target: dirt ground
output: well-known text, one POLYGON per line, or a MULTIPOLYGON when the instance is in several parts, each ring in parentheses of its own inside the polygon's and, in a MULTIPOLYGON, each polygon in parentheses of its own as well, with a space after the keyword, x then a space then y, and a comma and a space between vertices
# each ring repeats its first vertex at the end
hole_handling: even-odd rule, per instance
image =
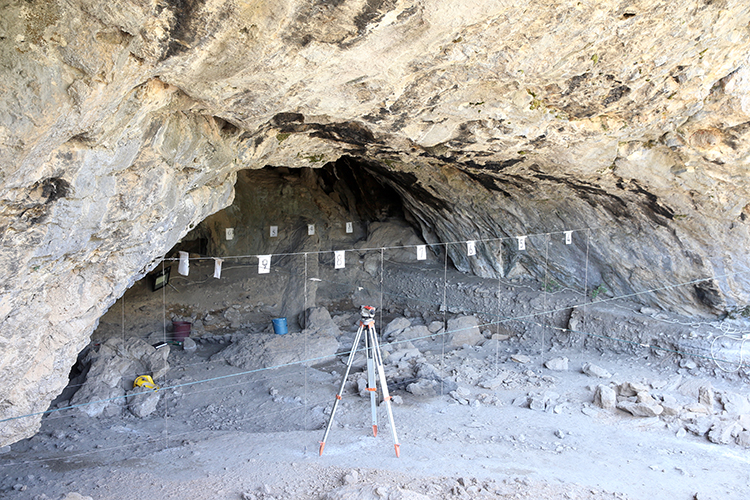
MULTIPOLYGON (((161 300, 169 291, 150 293, 147 283, 137 285, 103 317, 91 348, 113 336, 139 337, 156 342, 162 325, 177 317, 201 321, 202 330, 193 332, 194 352, 170 344, 168 373, 159 382, 161 396, 154 412, 139 419, 117 399, 101 416, 90 417, 69 405, 74 386, 53 404, 36 436, 15 444, 0 455, 0 497, 18 499, 257 499, 639 499, 666 498, 678 500, 745 499, 750 496, 750 449, 732 439, 722 445, 691 429, 691 413, 708 386, 712 398, 705 418, 725 418, 727 394, 740 395, 749 406, 746 371, 722 372, 702 355, 687 356, 686 340, 697 353, 710 344, 698 342, 707 330, 722 331, 718 322, 678 321, 667 315, 637 313, 637 305, 609 302, 589 311, 586 321, 608 322, 609 333, 633 323, 631 339, 624 343, 597 336, 582 340, 567 330, 521 328, 517 322, 499 324, 477 314, 484 340, 450 349, 445 332, 393 343, 383 339, 401 456, 397 459, 384 405, 379 406, 379 435, 372 436, 369 395, 363 398, 356 384, 365 367, 356 360, 322 456, 319 446, 345 367, 345 361, 357 328, 357 311, 344 308, 352 299, 326 303, 340 329, 338 357, 265 369, 245 369, 231 365, 216 355, 246 335, 268 336, 269 304, 253 303, 235 319, 231 305, 258 292, 244 271, 233 278, 229 271, 218 289, 205 286, 190 293, 188 282, 173 281, 182 299, 161 300), (620 409, 605 409, 593 402, 598 385, 618 387, 625 383, 642 387, 665 405, 673 399, 682 409, 680 415, 635 416, 620 409), (437 368, 442 381, 431 394, 414 389, 418 370, 427 365, 437 368), (669 339, 661 350, 648 349, 642 339, 661 336, 669 339), (602 378, 581 371, 586 362, 610 372, 602 378), (567 367, 546 368, 545 362, 567 358, 567 367)), ((506 303, 502 314, 519 316, 523 304, 570 305, 575 301, 564 294, 552 295, 517 282, 492 283, 453 273, 449 278, 455 298, 461 290, 502 303, 506 294, 524 298, 506 303)), ((407 276, 402 279, 401 302, 394 301, 377 323, 379 330, 400 316, 419 328, 482 306, 453 300, 450 310, 415 305, 427 292, 407 276)), ((560 321, 568 325, 574 317, 569 310, 560 321)), ((83 376, 72 379, 72 386, 82 383, 83 376)))

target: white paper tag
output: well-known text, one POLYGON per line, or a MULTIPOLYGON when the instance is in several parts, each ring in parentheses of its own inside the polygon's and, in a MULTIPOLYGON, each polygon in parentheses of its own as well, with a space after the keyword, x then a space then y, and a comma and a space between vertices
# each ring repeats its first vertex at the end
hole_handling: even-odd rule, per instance
POLYGON ((566 245, 570 245, 572 242, 572 231, 565 231, 565 243, 566 245))
POLYGON ((179 274, 184 276, 188 276, 189 272, 189 256, 188 252, 180 251, 179 254, 179 261, 178 270, 179 274))
POLYGON ((467 254, 468 256, 472 256, 476 255, 475 241, 467 241, 467 254))
POLYGON ((278 226, 270 226, 270 237, 277 237, 278 235, 278 226))
POLYGON ((517 237, 518 243, 518 251, 522 251, 526 249, 526 236, 519 236, 517 237))
POLYGON ((217 279, 221 279, 221 273, 223 260, 222 259, 214 258, 215 264, 214 272, 213 277, 217 279))
POLYGON ((308 235, 314 235, 315 233, 315 227, 313 224, 309 224, 308 227, 308 235))
POLYGON ((351 222, 347 222, 346 225, 346 233, 353 233, 353 223, 351 222))
POLYGON ((426 245, 418 245, 417 248, 417 260, 426 260, 426 245))
POLYGON ((233 240, 234 236, 234 228, 226 228, 225 230, 225 234, 226 240, 233 240))
POLYGON ((258 255, 259 261, 258 274, 266 274, 270 273, 271 255, 258 255))
POLYGON ((345 267, 345 251, 341 250, 342 251, 336 251, 334 252, 335 258, 335 269, 341 269, 345 267))

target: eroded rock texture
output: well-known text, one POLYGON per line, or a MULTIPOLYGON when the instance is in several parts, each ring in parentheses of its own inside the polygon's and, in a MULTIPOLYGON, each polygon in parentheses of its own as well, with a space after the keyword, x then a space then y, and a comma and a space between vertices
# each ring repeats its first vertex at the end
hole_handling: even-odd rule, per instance
MULTIPOLYGON (((236 170, 267 166, 316 167, 349 154, 397 191, 428 241, 475 239, 598 227, 609 228, 591 252, 591 272, 614 293, 626 293, 713 276, 727 276, 646 296, 642 300, 694 313, 714 313, 749 302, 746 269, 750 111, 750 12, 743 3, 720 0, 656 1, 412 1, 386 0, 245 2, 237 0, 2 0, 0 16, 0 216, 2 287, 0 302, 0 446, 34 433, 40 417, 3 420, 42 411, 66 383, 67 372, 104 310, 200 220, 231 203, 236 170)), ((455 252, 449 256, 459 269, 487 276, 508 273, 519 261, 512 248, 487 245, 473 261, 455 252)), ((572 253, 550 271, 561 283, 581 281, 580 264, 572 253)), ((523 266, 534 275, 545 245, 531 245, 523 266)))

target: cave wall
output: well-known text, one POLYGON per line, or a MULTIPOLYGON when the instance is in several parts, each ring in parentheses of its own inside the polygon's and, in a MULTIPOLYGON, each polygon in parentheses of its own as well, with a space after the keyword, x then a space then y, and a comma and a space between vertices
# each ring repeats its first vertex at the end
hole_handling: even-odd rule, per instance
MULTIPOLYGON (((236 170, 266 166, 317 167, 346 155, 363 159, 398 192, 428 241, 606 226, 612 229, 593 255, 613 289, 621 292, 707 275, 727 276, 709 283, 703 291, 677 289, 658 295, 657 303, 709 314, 749 302, 745 250, 748 246, 748 137, 750 118, 750 13, 741 3, 722 1, 534 1, 522 3, 487 1, 388 0, 243 2, 232 0, 1 0, 0 7, 0 215, 2 286, 0 301, 0 447, 35 432, 40 416, 4 420, 42 411, 65 384, 68 370, 105 309, 199 221, 231 203, 236 170)), ((453 255, 455 266, 484 276, 505 272, 510 255, 498 265, 497 248, 472 261, 453 255)), ((575 280, 572 261, 558 272, 575 280)))

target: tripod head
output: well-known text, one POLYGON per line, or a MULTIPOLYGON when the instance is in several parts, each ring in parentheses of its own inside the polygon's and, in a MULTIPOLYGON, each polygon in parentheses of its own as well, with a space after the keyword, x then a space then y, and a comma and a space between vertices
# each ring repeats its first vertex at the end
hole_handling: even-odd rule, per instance
POLYGON ((360 315, 362 319, 369 319, 374 318, 375 314, 375 308, 371 306, 366 306, 362 305, 360 311, 360 315))

